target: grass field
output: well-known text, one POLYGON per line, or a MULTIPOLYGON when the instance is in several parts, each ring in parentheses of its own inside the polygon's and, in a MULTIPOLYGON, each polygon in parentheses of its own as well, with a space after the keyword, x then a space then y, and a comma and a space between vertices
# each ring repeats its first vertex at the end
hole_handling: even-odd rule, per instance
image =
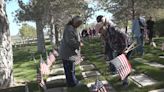
MULTIPOLYGON (((82 49, 82 53, 85 57, 85 60, 89 62, 89 63, 93 63, 101 73, 102 75, 101 79, 105 79, 108 80, 111 85, 115 88, 117 92, 147 92, 147 91, 164 87, 164 77, 163 79, 164 74, 164 70, 162 69, 155 68, 144 64, 141 62, 157 62, 163 64, 164 64, 164 60, 157 57, 160 55, 164 55, 164 52, 163 52, 159 49, 164 38, 156 38, 155 41, 156 42, 158 47, 156 48, 154 48, 151 46, 146 45, 145 48, 145 55, 142 57, 133 56, 130 60, 131 63, 133 68, 137 71, 134 72, 134 74, 146 73, 145 74, 158 81, 160 82, 156 85, 146 87, 142 88, 137 87, 136 85, 131 82, 130 83, 129 87, 126 89, 122 87, 121 82, 117 79, 119 78, 112 78, 110 74, 108 73, 107 66, 103 57, 97 57, 98 54, 102 54, 103 53, 101 44, 100 39, 95 39, 87 41, 83 44, 85 45, 82 49)), ((33 46, 28 46, 24 47, 14 48, 13 53, 14 51, 14 76, 15 80, 24 80, 29 81, 30 88, 30 92, 37 92, 38 89, 35 80, 36 82, 36 65, 32 59, 31 54, 32 52, 36 52, 36 46, 32 45, 33 46)), ((81 72, 78 66, 76 68, 77 79, 81 80, 82 83, 87 84, 87 83, 95 80, 94 78, 90 80, 84 80, 82 77, 81 72)), ((88 92, 88 90, 86 86, 81 86, 83 87, 75 88, 69 88, 68 91, 71 92, 88 92)), ((39 54, 37 53, 35 53, 36 59, 38 63, 39 60, 39 54)), ((51 47, 47 42, 46 49, 47 47, 49 52, 51 49, 51 47)))

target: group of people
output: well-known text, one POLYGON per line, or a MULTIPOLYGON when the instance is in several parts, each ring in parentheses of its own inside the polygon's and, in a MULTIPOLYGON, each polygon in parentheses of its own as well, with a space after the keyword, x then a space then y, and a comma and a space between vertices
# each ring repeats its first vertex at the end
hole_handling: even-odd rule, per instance
MULTIPOLYGON (((80 84, 80 82, 76 79, 75 72, 75 63, 73 62, 77 61, 72 57, 76 57, 80 52, 80 48, 84 45, 83 44, 80 39, 80 37, 77 31, 77 29, 82 23, 83 22, 80 16, 75 16, 69 21, 65 27, 63 35, 63 40, 62 38, 61 43, 59 51, 60 57, 62 60, 65 72, 67 83, 69 87, 74 87, 80 84)), ((108 58, 108 60, 111 60, 124 53, 126 53, 125 52, 130 44, 129 43, 128 37, 125 33, 121 32, 117 29, 108 21, 107 21, 105 17, 101 15, 99 15, 96 19, 97 23, 93 32, 92 33, 94 34, 99 33, 101 36, 102 40, 104 44, 105 52, 105 54, 108 58)), ((149 17, 151 18, 146 22, 145 20, 138 17, 136 17, 133 21, 132 26, 132 30, 133 36, 135 39, 138 45, 137 49, 142 55, 143 53, 143 40, 145 32, 145 29, 149 30, 148 32, 149 42, 151 42, 154 33, 153 30, 154 21, 150 20, 153 18, 149 17)), ((116 70, 113 64, 110 63, 109 65, 111 73, 113 74, 116 73, 116 70)), ((128 86, 128 79, 127 81, 128 76, 122 81, 123 86, 128 86)), ((82 31, 82 36, 84 37, 89 35, 89 34, 86 29, 82 31)), ((130 53, 131 52, 125 54, 129 60, 130 53)))
POLYGON ((154 36, 154 32, 153 29, 154 25, 154 21, 152 19, 152 17, 151 17, 146 21, 144 17, 140 17, 139 15, 137 16, 136 17, 133 21, 132 26, 132 31, 134 39, 137 41, 138 46, 136 50, 138 54, 143 55, 144 53, 144 39, 148 40, 149 42, 149 44, 151 44, 153 36, 154 36))
POLYGON ((94 28, 91 28, 87 29, 83 29, 81 33, 81 37, 83 38, 87 38, 90 37, 91 38, 95 36, 96 34, 96 32, 94 28))

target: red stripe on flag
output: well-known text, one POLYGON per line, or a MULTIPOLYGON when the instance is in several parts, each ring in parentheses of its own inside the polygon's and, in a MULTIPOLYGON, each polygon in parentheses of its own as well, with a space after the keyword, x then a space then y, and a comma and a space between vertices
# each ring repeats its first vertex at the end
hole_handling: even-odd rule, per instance
POLYGON ((120 75, 122 80, 131 72, 131 68, 130 64, 129 64, 127 59, 125 55, 124 54, 120 54, 122 55, 118 56, 118 58, 120 61, 122 65, 119 70, 119 75, 120 75))

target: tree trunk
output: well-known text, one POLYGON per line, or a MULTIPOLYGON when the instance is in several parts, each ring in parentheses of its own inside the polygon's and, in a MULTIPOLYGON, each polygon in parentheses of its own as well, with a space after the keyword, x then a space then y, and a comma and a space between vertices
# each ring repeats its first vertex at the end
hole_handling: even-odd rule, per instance
POLYGON ((58 48, 59 42, 59 34, 58 29, 58 25, 56 23, 55 28, 55 34, 56 44, 58 48))
POLYGON ((45 53, 46 51, 45 44, 44 35, 43 28, 42 21, 38 21, 40 20, 36 21, 37 35, 37 51, 40 53, 45 53))
POLYGON ((3 9, 4 4, 4 0, 0 0, 0 89, 5 88, 12 86, 14 82, 13 79, 13 54, 12 50, 11 39, 9 29, 9 25, 5 11, 4 7, 3 9))
POLYGON ((135 18, 135 6, 134 8, 135 3, 134 0, 131 0, 132 4, 132 20, 136 19, 135 18))

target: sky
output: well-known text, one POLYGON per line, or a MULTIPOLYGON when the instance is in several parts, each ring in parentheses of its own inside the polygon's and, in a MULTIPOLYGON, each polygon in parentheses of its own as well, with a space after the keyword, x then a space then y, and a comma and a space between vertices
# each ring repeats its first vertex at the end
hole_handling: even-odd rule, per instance
MULTIPOLYGON (((8 4, 7 2, 6 9, 7 13, 10 25, 10 32, 12 36, 15 35, 17 35, 19 32, 19 30, 21 26, 21 24, 17 24, 14 20, 14 17, 13 12, 15 12, 15 10, 19 9, 18 3, 17 0, 14 0, 10 1, 8 4)), ((112 15, 111 13, 108 13, 102 10, 98 10, 100 11, 96 11, 94 15, 90 18, 89 19, 87 22, 89 24, 95 22, 96 18, 96 16, 101 15, 103 15, 110 19, 112 15)), ((34 26, 35 28, 35 23, 29 22, 27 22, 28 24, 34 26)), ((24 2, 28 2, 28 0, 23 0, 24 2)), ((91 8, 93 4, 89 4, 89 5, 91 8)))

